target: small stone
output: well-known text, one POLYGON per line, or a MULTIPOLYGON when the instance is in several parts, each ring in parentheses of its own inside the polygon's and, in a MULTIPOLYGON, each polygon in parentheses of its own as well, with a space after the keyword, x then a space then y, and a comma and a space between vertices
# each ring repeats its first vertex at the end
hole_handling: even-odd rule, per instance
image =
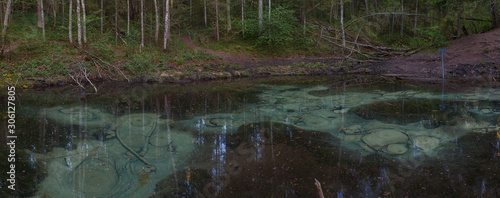
POLYGON ((489 114, 493 112, 489 109, 481 109, 480 112, 484 114, 489 114))
POLYGON ((407 144, 391 144, 387 146, 386 151, 389 154, 404 154, 408 149, 406 145, 407 144))
POLYGON ((413 143, 414 145, 424 152, 428 152, 434 149, 438 146, 440 141, 436 138, 427 136, 419 136, 415 138, 414 137, 413 143))
POLYGON ((361 135, 346 135, 344 139, 345 141, 349 142, 356 141, 360 141, 361 137, 361 135))
POLYGON ((384 131, 380 131, 366 135, 363 138, 363 142, 364 142, 373 149, 380 150, 388 145, 393 144, 402 143, 406 143, 408 140, 408 136, 405 134, 401 132, 394 130, 382 130, 384 131))
POLYGON ((363 131, 361 131, 361 126, 359 125, 354 125, 352 126, 351 126, 347 128, 343 129, 343 132, 348 135, 359 134, 363 131))

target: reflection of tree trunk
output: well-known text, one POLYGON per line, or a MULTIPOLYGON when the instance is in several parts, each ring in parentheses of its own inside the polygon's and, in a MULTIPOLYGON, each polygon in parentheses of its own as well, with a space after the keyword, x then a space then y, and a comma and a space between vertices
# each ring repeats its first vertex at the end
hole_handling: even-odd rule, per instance
POLYGON ((4 21, 3 26, 4 24, 2 31, 2 47, 0 53, 1 56, 3 56, 5 47, 5 40, 7 27, 9 19, 10 11, 11 13, 12 0, 8 0, 7 5, 7 7, 4 15, 4 21))
POLYGON ((500 27, 499 14, 498 5, 497 0, 491 0, 490 5, 491 10, 491 14, 492 18, 491 19, 492 25, 495 29, 496 28, 500 27))

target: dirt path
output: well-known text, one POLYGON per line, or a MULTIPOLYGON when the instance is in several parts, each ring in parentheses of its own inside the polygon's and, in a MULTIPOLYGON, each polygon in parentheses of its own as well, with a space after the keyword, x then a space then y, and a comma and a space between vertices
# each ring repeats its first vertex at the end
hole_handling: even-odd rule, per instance
MULTIPOLYGON (((470 35, 453 41, 448 47, 445 47, 446 53, 444 57, 445 73, 445 78, 473 78, 496 75, 498 76, 500 67, 500 28, 486 33, 470 35)), ((436 53, 430 53, 416 54, 409 57, 399 57, 388 60, 363 65, 362 67, 366 67, 370 69, 379 68, 389 76, 400 76, 409 79, 436 79, 441 78, 442 74, 441 63, 441 58, 436 49, 436 53)), ((274 58, 260 59, 255 57, 235 55, 203 48, 198 46, 187 36, 182 36, 182 41, 191 48, 208 52, 221 57, 229 64, 236 64, 244 66, 248 68, 264 66, 292 65, 296 63, 312 63, 321 62, 329 65, 333 65, 343 58, 337 57, 299 58, 274 58)))
POLYGON ((313 63, 320 62, 326 64, 335 64, 340 59, 336 57, 320 57, 304 58, 306 57, 298 58, 259 58, 253 57, 246 55, 236 55, 204 48, 201 47, 195 44, 189 36, 181 36, 180 39, 188 46, 193 49, 204 51, 218 56, 225 60, 226 63, 231 64, 236 64, 247 67, 247 68, 252 67, 271 66, 288 65, 292 65, 298 63, 313 63))

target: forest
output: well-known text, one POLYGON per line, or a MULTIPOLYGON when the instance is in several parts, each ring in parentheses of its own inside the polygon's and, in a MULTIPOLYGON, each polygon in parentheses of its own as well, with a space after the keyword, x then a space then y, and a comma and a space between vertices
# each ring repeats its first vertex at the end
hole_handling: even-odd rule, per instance
POLYGON ((91 0, 2 0, 0 4, 2 36, 0 71, 6 75, 21 73, 26 77, 42 77, 69 76, 77 82, 79 77, 96 76, 112 79, 117 78, 128 79, 127 75, 139 76, 168 70, 188 74, 202 70, 214 71, 215 66, 234 69, 247 66, 237 61, 229 63, 212 51, 232 54, 236 56, 248 56, 260 59, 275 57, 343 57, 353 61, 380 60, 389 57, 412 54, 445 46, 451 41, 467 35, 488 32, 500 26, 498 0, 459 1, 455 0, 269 0, 91 0))

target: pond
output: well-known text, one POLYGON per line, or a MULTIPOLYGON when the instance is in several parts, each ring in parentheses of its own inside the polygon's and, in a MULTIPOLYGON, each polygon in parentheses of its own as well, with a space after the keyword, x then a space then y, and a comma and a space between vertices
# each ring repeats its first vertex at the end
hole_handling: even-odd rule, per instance
MULTIPOLYGON (((98 94, 87 94, 74 87, 54 88, 42 91, 17 91, 16 125, 17 131, 16 155, 17 191, 8 190, 7 175, 1 174, 1 195, 55 197, 319 197, 320 193, 327 197, 452 197, 500 197, 500 88, 486 86, 469 88, 453 82, 424 85, 390 79, 359 76, 319 78, 286 78, 208 82, 191 85, 130 84, 103 84, 98 86, 98 94)), ((1 136, 0 166, 2 170, 8 170, 6 136, 1 136)), ((6 128, 6 102, 2 102, 2 127, 6 128)))

